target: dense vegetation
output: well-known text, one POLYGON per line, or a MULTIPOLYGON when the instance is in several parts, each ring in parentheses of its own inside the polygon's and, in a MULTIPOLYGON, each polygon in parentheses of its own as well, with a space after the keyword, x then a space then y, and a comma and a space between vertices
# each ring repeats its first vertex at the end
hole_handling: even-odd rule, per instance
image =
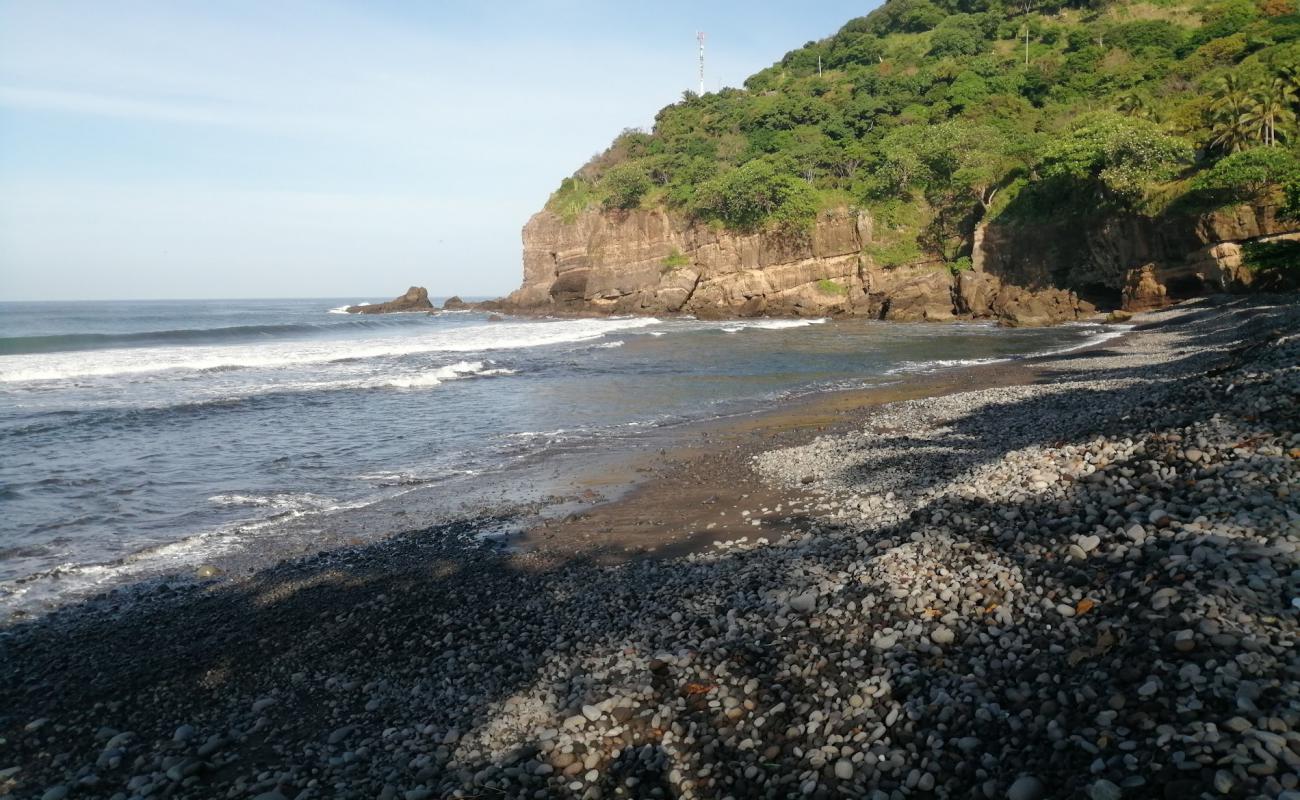
POLYGON ((1300 100, 1300 16, 1296 0, 1127 0, 1057 4, 1037 0, 891 0, 823 41, 808 43, 745 81, 745 87, 685 98, 659 112, 652 132, 629 130, 557 189, 547 206, 567 217, 598 203, 609 210, 662 206, 734 229, 780 228, 794 234, 807 229, 821 207, 849 205, 871 209, 883 234, 873 253, 882 265, 941 260, 958 269, 967 262, 974 225, 993 216, 1009 220, 1123 209, 1153 213, 1175 206, 1205 208, 1232 202, 1289 199, 1300 214, 1300 137, 1295 129, 1300 100))

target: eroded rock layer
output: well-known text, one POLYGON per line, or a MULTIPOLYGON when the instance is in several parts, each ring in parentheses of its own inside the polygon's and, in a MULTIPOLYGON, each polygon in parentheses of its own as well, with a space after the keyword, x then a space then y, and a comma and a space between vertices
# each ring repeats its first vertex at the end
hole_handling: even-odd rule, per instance
POLYGON ((1011 324, 1049 324, 1091 313, 1092 308, 1067 291, 1043 298, 1036 292, 1010 291, 993 274, 965 279, 968 288, 941 263, 929 263, 889 268, 877 267, 865 250, 873 237, 870 217, 845 208, 823 212, 808 235, 791 236, 772 232, 737 233, 686 221, 661 211, 586 212, 569 222, 546 210, 534 216, 524 228, 524 284, 505 301, 513 308, 564 313, 687 313, 702 317, 858 315, 897 321, 945 321, 961 316, 1002 318, 1011 324))
POLYGON ((1102 217, 1087 225, 1073 219, 1030 224, 993 224, 978 230, 973 258, 976 268, 1000 276, 1004 281, 1032 288, 1050 286, 1067 287, 1091 299, 1118 301, 1126 311, 1142 311, 1161 307, 1188 298, 1217 291, 1240 291, 1250 287, 1256 276, 1244 265, 1243 248, 1253 243, 1300 240, 1300 222, 1280 219, 1274 205, 1239 205, 1201 214, 1173 214, 1160 217, 1133 215, 1102 217))
POLYGON ((809 234, 737 233, 653 209, 621 212, 585 211, 569 221, 546 210, 533 216, 523 230, 524 282, 505 302, 507 308, 547 313, 643 314, 686 313, 701 317, 856 315, 895 321, 943 321, 958 318, 991 318, 1017 326, 1047 325, 1094 315, 1094 304, 1144 311, 1207 292, 1248 288, 1253 277, 1243 264, 1242 246, 1257 241, 1300 239, 1300 224, 1279 220, 1272 206, 1240 206, 1200 215, 1157 218, 1134 216, 1100 218, 1088 226, 1072 220, 1033 224, 980 226, 974 237, 973 270, 953 275, 943 263, 932 262, 885 268, 870 257, 874 224, 866 213, 844 208, 822 212, 809 234))

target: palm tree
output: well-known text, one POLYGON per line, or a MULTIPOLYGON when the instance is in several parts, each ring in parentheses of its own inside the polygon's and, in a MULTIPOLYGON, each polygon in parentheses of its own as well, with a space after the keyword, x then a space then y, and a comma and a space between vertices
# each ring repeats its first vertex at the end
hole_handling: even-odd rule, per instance
POLYGON ((1290 88, 1293 93, 1300 97, 1300 65, 1287 65, 1279 68, 1279 76, 1285 85, 1290 88))
POLYGON ((1284 78, 1277 77, 1254 93, 1252 106, 1248 114, 1251 123, 1258 127, 1262 143, 1267 146, 1276 146, 1279 136, 1279 126, 1285 127, 1295 120, 1296 116, 1292 106, 1298 96, 1295 90, 1284 78))
POLYGON ((1210 105, 1210 113, 1213 138, 1210 145, 1229 153, 1235 153, 1249 148, 1259 137, 1260 129, 1256 116, 1257 102, 1240 78, 1233 72, 1220 79, 1210 105))
POLYGON ((1117 100, 1117 106, 1118 110, 1130 116, 1142 118, 1151 118, 1153 114, 1149 97, 1144 93, 1136 89, 1132 89, 1119 96, 1117 100))

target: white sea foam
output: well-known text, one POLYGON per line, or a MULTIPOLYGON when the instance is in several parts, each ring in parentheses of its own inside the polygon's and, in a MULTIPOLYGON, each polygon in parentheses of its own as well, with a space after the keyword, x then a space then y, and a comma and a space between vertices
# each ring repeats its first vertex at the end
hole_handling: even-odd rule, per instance
POLYGON ((485 369, 484 362, 480 361, 471 362, 461 361, 454 364, 445 366, 429 372, 413 376, 393 378, 383 378, 369 384, 398 388, 422 388, 436 386, 447 380, 453 380, 464 376, 508 373, 510 370, 493 370, 485 369))
POLYGON ((622 347, 625 343, 623 340, 616 340, 611 342, 603 343, 596 346, 605 349, 610 349, 622 347))
POLYGON ((941 369, 992 364, 1006 362, 1014 359, 1007 357, 987 357, 985 358, 961 359, 940 359, 925 361, 906 361, 884 372, 885 375, 928 372, 941 369))
MULTIPOLYGON (((939 359, 927 361, 907 361, 883 373, 892 374, 926 372, 957 367, 974 366, 1008 362, 1037 357, 1048 357, 1068 353, 1099 344, 1122 335, 1133 328, 1131 326, 1107 326, 1105 329, 1077 343, 1056 349, 1014 356, 965 359, 939 359)), ((1096 323, 1066 323, 1072 327, 1097 328, 1096 323)))
POLYGON ((31 382, 177 371, 208 371, 242 369, 270 369, 441 352, 477 352, 527 348, 592 340, 615 332, 639 329, 661 324, 656 318, 601 319, 505 322, 460 327, 414 335, 389 335, 356 340, 297 340, 252 346, 242 345, 116 349, 48 354, 27 354, 0 357, 0 382, 31 382))
POLYGON ((826 318, 817 318, 815 319, 773 319, 755 320, 731 323, 720 329, 726 333, 735 333, 747 329, 770 330, 776 330, 796 328, 825 323, 826 318))
POLYGON ((350 306, 345 306, 347 305, 329 309, 327 313, 336 314, 348 314, 347 310, 350 306))
MULTIPOLYGON (((1118 325, 1109 327, 1079 343, 1040 354, 1049 356, 1063 354, 1096 345, 1121 336, 1133 329, 1133 325, 1118 325)), ((1083 323, 1091 327, 1092 323, 1083 323)))

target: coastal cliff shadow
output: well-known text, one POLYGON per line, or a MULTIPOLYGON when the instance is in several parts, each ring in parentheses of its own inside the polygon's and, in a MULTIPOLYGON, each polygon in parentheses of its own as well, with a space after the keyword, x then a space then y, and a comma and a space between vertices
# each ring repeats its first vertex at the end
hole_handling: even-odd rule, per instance
MULTIPOLYGON (((992 780, 1004 789, 1020 768, 1032 768, 1065 796, 1081 790, 1098 753, 1060 747, 1049 731, 1095 731, 1091 700, 1100 687, 1135 699, 1121 720, 1132 737, 1154 736, 1162 711, 1135 691, 1167 650, 1154 650, 1123 632, 1133 620, 1117 572, 1103 563, 1028 555, 1026 543, 1063 548, 1084 505, 1081 485, 1060 497, 962 505, 963 522, 936 520, 934 503, 919 503, 909 521, 846 531, 797 520, 808 536, 783 546, 602 567, 599 548, 556 563, 521 564, 476 537, 477 521, 423 529, 270 569, 248 580, 152 594, 129 606, 94 600, 0 631, 0 768, 20 764, 23 795, 94 774, 99 783, 75 795, 109 796, 150 766, 133 761, 153 749, 182 757, 194 750, 172 736, 180 724, 240 759, 211 764, 200 778, 223 796, 240 776, 249 794, 276 789, 289 797, 306 786, 276 777, 288 763, 335 764, 337 779, 448 793, 455 786, 478 784, 494 797, 524 780, 503 770, 529 763, 546 743, 539 730, 607 698, 604 674, 622 675, 633 696, 647 687, 683 730, 711 731, 708 764, 757 764, 732 776, 726 791, 736 797, 794 794, 809 768, 818 778, 812 796, 907 788, 909 770, 924 759, 966 791, 992 780), (1081 616, 1064 616, 1053 603, 1023 604, 1016 622, 937 648, 929 636, 950 608, 928 617, 876 581, 844 580, 824 573, 822 563, 856 557, 861 575, 896 575, 890 554, 929 533, 1037 577, 1060 597, 1091 589, 1117 598, 1081 616), (786 771, 815 708, 828 728, 847 729, 868 766, 849 780, 835 778, 832 757, 819 766, 786 771), (749 698, 770 715, 757 761, 719 699, 715 663, 754 687, 749 698), (858 628, 817 625, 788 609, 789 598, 815 584, 828 607, 853 615, 858 628), (1008 629, 1017 633, 1018 672, 1007 673, 988 663, 1008 629), (369 748, 375 763, 343 756, 389 730, 416 732, 408 743, 369 748), (102 728, 135 733, 119 764, 104 759, 102 728), (933 751, 934 737, 976 740, 974 749, 933 751), (967 684, 999 697, 993 710, 975 708, 967 684), (1024 755, 1014 767, 997 763, 997 751, 1014 745, 1024 755), (897 625, 897 641, 878 647, 869 634, 897 625), (1025 521, 1017 536, 994 534, 1008 520, 1025 521), (1055 645, 1062 627, 1079 646, 1065 651, 1055 645), (520 747, 509 733, 539 731, 520 747), (310 750, 283 748, 291 740, 315 743, 310 750), (1107 631, 1114 643, 1097 651, 1107 631)), ((921 436, 904 442, 911 451, 854 469, 929 471, 950 476, 1034 442, 1077 442, 1097 433, 1139 432, 1152 421, 1089 418, 1094 393, 1065 387, 1066 400, 1033 398, 980 408, 955 423, 943 452, 925 453, 921 436), (1081 418, 1065 428, 1041 424, 1067 413, 1081 418)), ((658 730, 638 714, 597 764, 609 793, 635 776, 647 796, 676 796, 673 757, 658 730)), ((1162 580, 1161 549, 1125 563, 1124 586, 1162 580)), ((1194 624, 1194 608, 1176 604, 1141 621, 1170 633, 1194 624)), ((1201 781, 1205 776, 1153 765, 1147 780, 1201 781)), ((1244 599, 1257 614, 1281 613, 1283 598, 1253 595, 1244 599)), ((1222 361, 1217 357, 1187 363, 1186 380, 1222 361)), ((1105 753, 1103 776, 1119 772, 1114 751, 1105 753)), ((1114 527, 1125 518, 1100 513, 1095 523, 1114 527)), ((1192 406, 1188 418, 1204 418, 1212 408, 1192 406)), ((1210 654, 1185 656, 1209 669, 1210 654)), ((1155 485, 1150 492, 1171 494, 1177 487, 1155 485)), ((1226 704, 1206 714, 1235 714, 1226 704)))

